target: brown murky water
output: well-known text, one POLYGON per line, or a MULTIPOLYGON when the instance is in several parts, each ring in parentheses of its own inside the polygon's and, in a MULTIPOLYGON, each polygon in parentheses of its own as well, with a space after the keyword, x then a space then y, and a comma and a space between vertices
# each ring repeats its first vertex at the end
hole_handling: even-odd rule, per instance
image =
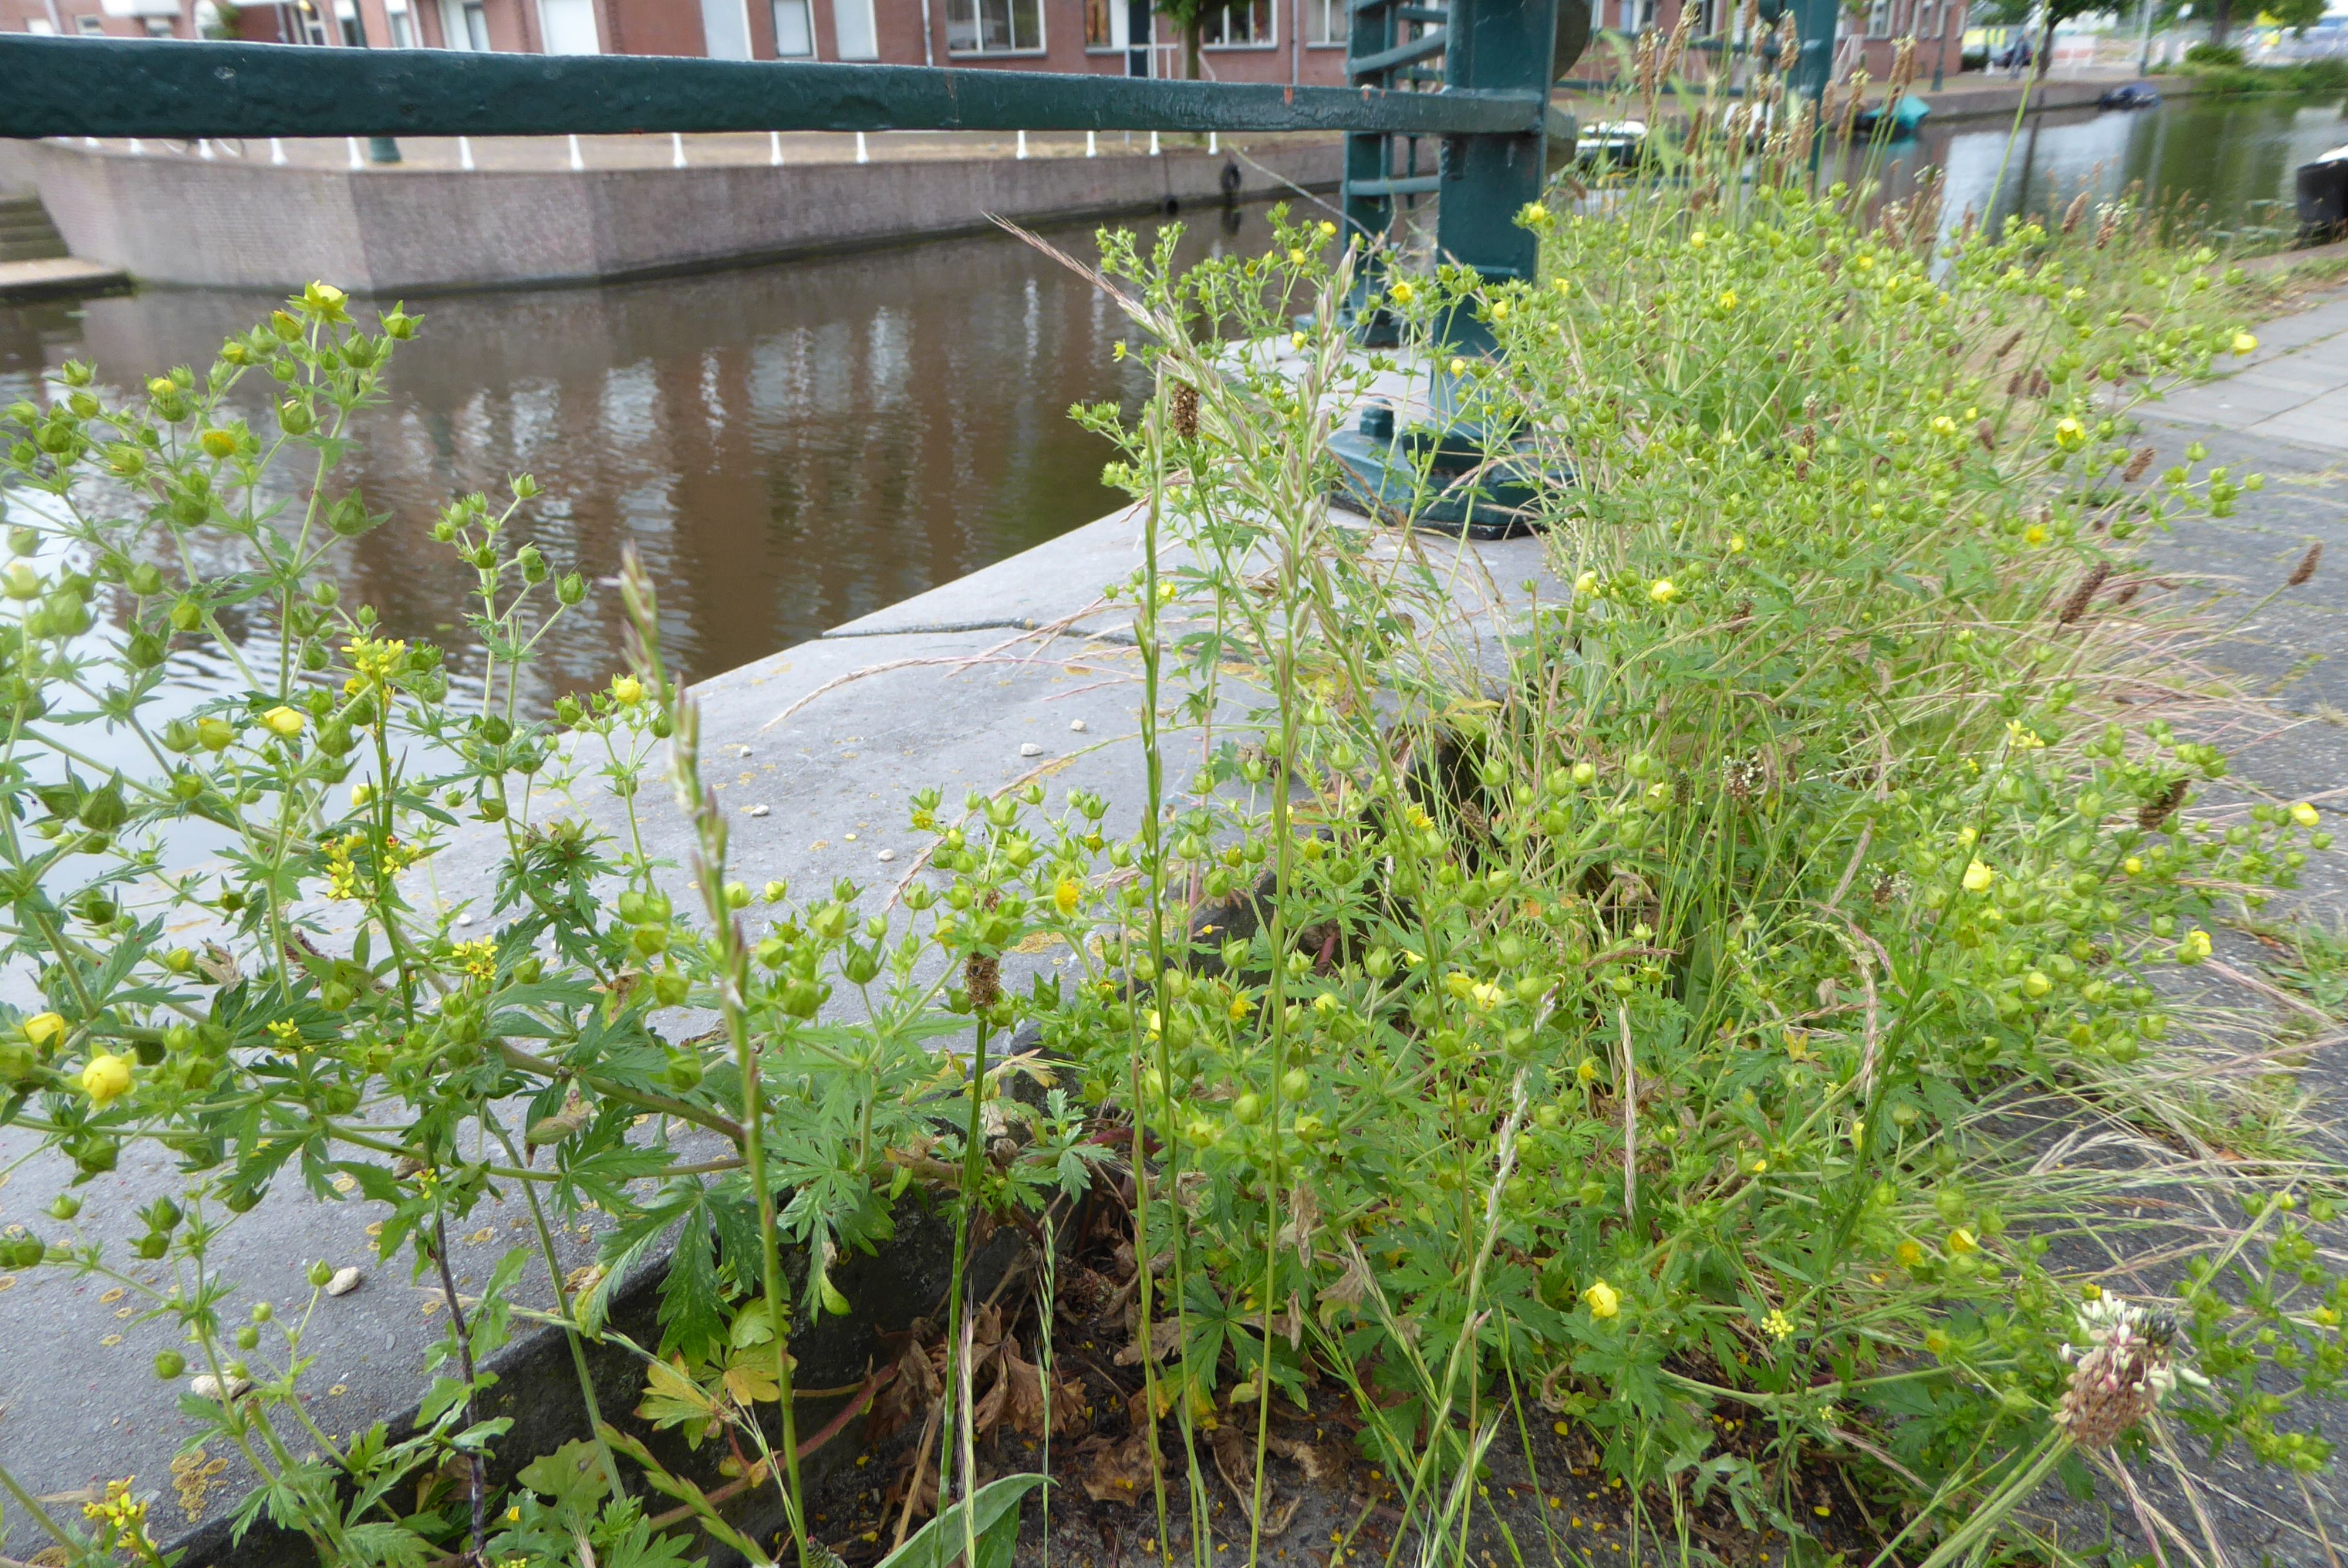
MULTIPOLYGON (((1098 482, 1107 446, 1069 422, 1072 403, 1140 395, 1139 364, 1111 358, 1124 320, 1085 282, 1013 239, 987 237, 808 262, 609 287, 455 296, 420 302, 424 330, 398 353, 384 406, 365 417, 348 471, 390 523, 351 547, 337 569, 347 601, 376 604, 393 630, 459 646, 469 575, 427 531, 449 498, 530 472, 544 488, 521 526, 556 560, 609 575, 632 540, 657 576, 671 656, 696 676, 736 666, 1016 552, 1111 510, 1122 498, 1098 482)), ((224 335, 265 316, 276 301, 264 295, 167 289, 83 305, 0 308, 0 403, 69 357, 89 358, 118 385, 178 364, 208 364, 224 335)), ((622 627, 615 595, 600 595, 560 627, 544 652, 542 702, 619 668, 622 627)), ((1262 208, 1198 212, 1185 219, 1188 256, 1269 243, 1262 208)), ((170 671, 192 698, 220 673, 187 660, 170 671)), ((1054 239, 1089 258, 1089 234, 1074 230, 1054 239)))

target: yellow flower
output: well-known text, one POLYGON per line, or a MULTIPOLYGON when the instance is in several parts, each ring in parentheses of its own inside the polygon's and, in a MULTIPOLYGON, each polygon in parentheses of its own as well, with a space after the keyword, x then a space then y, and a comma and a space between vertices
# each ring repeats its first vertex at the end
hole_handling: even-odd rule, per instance
POLYGON ((1301 331, 1292 332, 1292 349, 1300 351, 1304 348, 1308 340, 1306 333, 1301 331))
POLYGON ((1738 297, 1734 290, 1723 290, 1717 297, 1719 306, 1725 311, 1733 311, 1738 303, 1738 297))
POLYGON ((2301 827, 2312 828, 2317 825, 2321 820, 2319 812, 2308 802, 2300 802, 2290 807, 2290 815, 2292 822, 2301 827))
POLYGON ((1574 590, 1577 597, 1586 597, 1595 594, 1599 586, 1599 575, 1593 570, 1586 569, 1579 574, 1575 581, 1574 590))
POLYGON ((2259 341, 2254 335, 2248 333, 2238 333, 2231 341, 2231 352, 2238 356, 2244 356, 2255 352, 2259 345, 2259 341))
POLYGON ((1875 264, 1875 259, 1870 255, 1861 254, 1853 259, 1852 265, 1854 270, 1862 272, 1870 271, 1875 264))
POLYGON ((1449 374, 1456 377, 1465 374, 1468 369, 1468 362, 1462 357, 1455 356, 1449 362, 1448 368, 1449 374))
POLYGON ((1553 280, 1553 288, 1561 296, 1570 296, 1572 285, 1570 280, 1564 277, 1560 277, 1553 280))
POLYGON ((1474 985, 1472 978, 1467 972, 1455 970, 1446 976, 1446 986, 1454 997, 1464 999, 1469 996, 1474 985))
POLYGON ((1649 598, 1657 604, 1668 605, 1682 596, 1680 592, 1668 578, 1656 579, 1649 588, 1649 598))
POLYGON ((2024 539, 2026 544, 2032 547, 2043 546, 2049 537, 2047 530, 2041 525, 2032 524, 2024 531, 2024 539))
POLYGON ((1743 534, 1732 534, 1726 546, 1730 554, 1742 554, 1746 547, 1746 541, 1743 534))
POLYGON ((1481 1010, 1488 1012, 1498 1009, 1505 1001, 1505 995, 1498 985, 1487 982, 1476 985, 1471 989, 1470 996, 1475 1005, 1481 1010))
POLYGON ((1782 1310, 1773 1309, 1764 1318, 1762 1327, 1774 1339, 1782 1340, 1790 1337, 1795 1331, 1794 1325, 1782 1310))
POLYGON ((1396 304, 1407 305, 1415 296, 1415 286, 1406 280, 1397 282, 1391 286, 1388 292, 1390 297, 1396 304))
POLYGON ((1334 238, 1337 231, 1336 224, 1324 219, 1317 224, 1317 232, 1320 238, 1324 241, 1334 238))
POLYGON ((2075 450, 2085 443, 2086 433, 2083 425, 2077 419, 2066 417, 2057 422, 2054 430, 2054 436, 2057 445, 2065 450, 2075 450))
POLYGON ((1585 1056, 1579 1064, 1576 1071, 1577 1081, 1585 1085, 1594 1081, 1598 1074, 1598 1066, 1593 1057, 1585 1056))
POLYGON ((301 733, 306 723, 305 715, 289 707, 281 705, 270 709, 262 717, 262 723, 273 733, 283 738, 291 738, 301 733))
POLYGON ((641 682, 632 674, 615 675, 611 684, 610 691, 614 702, 623 707, 633 707, 643 700, 644 693, 641 682))
POLYGON ((311 302, 328 307, 340 305, 346 297, 344 291, 322 282, 314 282, 305 291, 305 296, 311 302))
POLYGON ((1290 263, 1297 265, 1303 265, 1308 257, 1303 249, 1292 247, 1287 253, 1290 263))
POLYGON ((451 951, 451 959, 469 977, 483 980, 494 979, 496 970, 495 942, 489 938, 453 944, 451 951))
POLYGON ((1980 1251, 1977 1240, 1968 1228, 1959 1227, 1950 1234, 1947 1243, 1948 1250, 1953 1255, 1963 1255, 1980 1251))
POLYGON ((1228 1016, 1233 1023, 1244 1022, 1253 1010, 1255 1005, 1251 998, 1244 994, 1234 996, 1228 1009, 1228 1016))
POLYGON ((36 1047, 45 1050, 53 1049, 63 1040, 67 1027, 61 1015, 54 1011, 44 1011, 25 1020, 21 1028, 26 1039, 36 1047))
POLYGON ((2138 857, 2131 856, 2126 858, 2123 863, 2123 869, 2126 874, 2132 876, 2142 874, 2145 863, 2138 857))
POLYGON ((1581 1293, 1593 1318, 1603 1319, 1612 1318, 1619 1314, 1620 1298, 1618 1292, 1602 1279, 1599 1279, 1581 1293))
POLYGON ((1978 858, 1971 862, 1962 876, 1962 885, 1966 891, 1978 894, 1986 891, 1994 880, 1996 874, 1993 868, 1978 858))
POLYGON ((95 1105, 103 1108, 129 1090, 132 1081, 132 1069, 129 1061, 108 1053, 101 1052, 92 1057, 80 1074, 80 1086, 95 1105))
POLYGON ((2177 959, 2180 964, 2188 965, 2196 964, 2209 958, 2212 951, 2211 938, 2206 930, 2196 928, 2187 934, 2178 949, 2177 959))
POLYGON ((1690 234, 1687 243, 1691 250, 1699 250, 1704 249, 1707 242, 1707 236, 1699 230, 1690 234))
POLYGON ((1074 913, 1081 897, 1082 886, 1074 877, 1062 877, 1056 884, 1054 894, 1054 902, 1060 913, 1066 915, 1074 913))
POLYGON ((353 809, 363 809, 371 804, 374 794, 371 784, 364 781, 353 784, 350 791, 350 803, 353 809))
POLYGON ((2034 999, 2043 998, 2053 989, 2053 980, 2041 971, 2034 969, 2027 973, 2023 981, 2022 989, 2026 995, 2034 999))
POLYGON ((1903 1268, 1912 1269, 1923 1261, 1924 1254, 1921 1245, 1911 1240, 1902 1240, 1895 1249, 1895 1258, 1903 1268))
POLYGON ((1931 423, 1931 427, 1934 433, 1944 437, 1953 437, 1959 434, 1955 420, 1945 415, 1934 416, 1931 423))

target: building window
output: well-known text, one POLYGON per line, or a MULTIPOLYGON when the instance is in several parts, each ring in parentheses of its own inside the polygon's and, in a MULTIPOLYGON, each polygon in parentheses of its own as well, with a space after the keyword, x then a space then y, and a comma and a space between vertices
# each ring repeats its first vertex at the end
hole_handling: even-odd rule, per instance
POLYGON ((808 10, 808 0, 771 0, 777 56, 786 58, 806 58, 814 56, 813 36, 808 10))
POLYGON ((1890 36, 1890 0, 1874 0, 1868 11, 1865 36, 1871 38, 1890 36))
POLYGON ((1112 0, 1085 0, 1085 43, 1087 49, 1108 49, 1116 46, 1113 32, 1112 14, 1113 10, 1112 0))
POLYGON ((445 46, 454 49, 489 52, 491 47, 484 0, 441 0, 442 32, 445 46))
POLYGON ((416 48, 416 36, 413 18, 407 0, 390 0, 386 11, 389 27, 391 46, 401 49, 416 48))
POLYGON ((1241 0, 1202 18, 1201 43, 1206 47, 1246 47, 1269 46, 1277 42, 1272 0, 1241 0))
POLYGON ((76 24, 78 33, 87 36, 102 36, 105 30, 103 17, 98 15, 85 15, 76 17, 76 24))
POLYGON ((145 20, 145 32, 149 38, 170 38, 176 36, 174 24, 171 19, 165 17, 149 17, 145 20))
POLYGON ((958 53, 1001 53, 1042 51, 1045 44, 1041 0, 949 0, 947 17, 948 50, 958 53))
POLYGON ((1350 42, 1350 19, 1344 0, 1304 0, 1308 43, 1318 45, 1344 45, 1350 42))
POLYGON ((839 57, 843 60, 875 60, 879 56, 873 0, 834 0, 835 30, 839 57))

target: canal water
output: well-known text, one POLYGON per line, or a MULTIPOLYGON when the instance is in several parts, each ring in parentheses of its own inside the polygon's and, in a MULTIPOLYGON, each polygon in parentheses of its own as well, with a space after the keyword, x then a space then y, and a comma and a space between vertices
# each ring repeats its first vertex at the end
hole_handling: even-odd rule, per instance
MULTIPOLYGON (((672 657, 695 676, 726 670, 1003 558, 1110 510, 1121 498, 1098 482, 1107 449, 1066 417, 1071 403, 1141 395, 1139 364, 1111 356, 1127 325, 1084 282, 1014 240, 990 237, 659 282, 425 301, 423 334, 400 351, 386 403, 362 428, 351 471, 390 524, 356 544, 340 569, 346 600, 376 604, 396 633, 465 645, 460 612, 470 575, 427 537, 438 507, 527 470, 545 487, 523 525, 557 559, 607 575, 633 539, 658 578, 672 657)), ((2010 141, 2005 122, 1934 127, 1888 154, 1895 189, 1927 161, 1947 169, 1947 213, 2059 212, 2081 189, 2111 199, 2137 181, 2216 231, 2250 240, 2286 224, 2292 168, 2348 137, 2340 103, 2263 98, 2177 102, 2156 112, 2038 116, 2010 141)), ((162 289, 82 306, 0 308, 0 403, 69 356, 89 357, 118 385, 177 364, 206 364, 223 335, 266 314, 268 297, 162 289)), ((551 640, 535 702, 605 679, 621 661, 619 606, 603 595, 551 640)), ((1189 217, 1185 254, 1262 248, 1269 236, 1262 209, 1189 217)), ((173 671, 192 695, 220 676, 190 661, 173 671)), ((1057 238, 1089 254, 1079 231, 1057 238)))

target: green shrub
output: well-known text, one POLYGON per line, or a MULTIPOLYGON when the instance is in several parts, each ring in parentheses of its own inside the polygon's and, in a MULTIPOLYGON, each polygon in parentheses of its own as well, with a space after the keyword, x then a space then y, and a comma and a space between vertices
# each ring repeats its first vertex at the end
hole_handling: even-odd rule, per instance
MULTIPOLYGON (((82 364, 7 415, 10 482, 35 502, 5 576, 7 958, 37 971, 46 1006, 11 1025, 6 1114, 88 1175, 139 1138, 180 1154, 188 1184, 138 1246, 168 1284, 64 1225, 10 1261, 108 1279, 186 1334, 186 1363, 252 1393, 198 1408, 270 1481, 250 1504, 344 1564, 468 1551, 562 1563, 652 1551, 639 1477, 683 1505, 664 1520, 768 1562, 725 1510, 610 1421, 490 1507, 470 1459, 499 1434, 471 1417, 520 1269, 545 1268, 567 1333, 598 1336, 613 1286, 674 1238, 641 1419, 734 1454, 726 1497, 772 1489, 812 1563, 788 1348, 809 1314, 847 1310, 830 1261, 890 1237, 893 1203, 918 1183, 957 1216, 940 1385, 906 1407, 936 1421, 939 1497, 972 1493, 984 1415, 957 1358, 985 1348, 1069 1440, 1084 1406, 1039 1315, 1035 1364, 977 1341, 961 1263, 980 1214, 1045 1215, 1086 1193, 1128 1213, 1135 1399, 1099 1399, 1102 1440, 1171 1459, 1142 1490, 1162 1542, 1181 1500, 1217 1532, 1199 1436, 1236 1431, 1261 1482, 1275 1404, 1338 1396, 1432 1556, 1482 1509, 1473 1481, 1499 1452, 1540 1477, 1542 1430, 1588 1435, 1655 1541, 1717 1488, 1751 1523, 1806 1535, 1805 1466, 1853 1464, 1937 1566, 1984 1545, 2038 1481, 2156 1457, 2149 1412, 2302 1472, 2327 1460, 2286 1396, 2334 1390, 2347 1298, 2297 1214, 2327 1220, 2284 1090, 2219 1044, 2190 988, 2219 924, 2258 909, 2331 839, 2305 803, 2225 804, 2226 758, 2157 704, 2168 668, 2107 592, 2134 538, 2260 486, 2196 451, 2156 474, 2123 425, 2129 398, 2250 347, 2204 252, 2172 250, 2125 203, 2065 233, 2019 221, 1932 254, 1932 209, 1807 187, 1807 137, 1788 118, 1760 148, 1653 149, 1586 217, 1534 205, 1541 276, 1501 282, 1381 259, 1365 285, 1419 346, 1457 312, 1499 352, 1430 351, 1486 431, 1483 459, 1546 474, 1547 577, 1483 587, 1450 541, 1357 526, 1333 508, 1332 414, 1393 383, 1337 326, 1360 257, 1279 212, 1274 251, 1173 272, 1170 249, 1104 234, 1104 269, 1161 378, 1138 418, 1089 407, 1145 519, 1144 564, 1110 596, 1131 606, 1147 794, 1133 836, 1108 834, 1109 802, 1035 784, 909 806, 932 847, 894 911, 852 887, 754 892, 728 879, 725 824, 700 776, 698 710, 663 664, 654 584, 631 562, 632 671, 535 721, 520 700, 530 651, 587 590, 520 538, 534 482, 452 506, 435 531, 477 574, 484 674, 457 693, 445 658, 323 587, 321 559, 379 521, 337 466, 412 316, 364 327, 321 285, 193 371, 117 396, 82 364), (339 1174, 384 1214, 379 1246, 442 1279, 454 1320, 415 1436, 335 1441, 305 1415, 300 1315, 237 1317, 210 1246, 276 1180, 332 1193, 339 1174), (418 905, 401 876, 456 843, 503 856, 492 928, 475 938, 418 905), (438 1271, 448 1225, 514 1191, 541 1223, 475 1300, 438 1271), (641 784, 664 764, 694 829, 692 861, 664 879, 640 846, 641 784), (163 659, 195 646, 237 665, 241 692, 160 718, 163 659), (599 1282, 565 1281, 546 1229, 592 1204, 614 1218, 599 1282), (2142 1216, 2147 1184, 2171 1182, 2251 1216, 2179 1238, 2142 1216), (542 816, 537 784, 598 773, 617 822, 542 816), (197 820, 229 838, 221 874, 166 876, 169 835, 197 820), (73 739, 97 723, 139 739, 154 766, 100 777, 73 739), (2093 1126, 2111 1160, 2041 1161, 2021 1123, 2093 1126), (2125 1261, 2157 1240, 2180 1261, 2173 1321, 2125 1261), (1058 942, 1060 983, 1005 990, 1002 955, 1058 942), (681 1163, 673 1125, 718 1133, 731 1154, 681 1163), (259 426, 229 412, 244 382, 277 386, 259 426), (1498 623, 1462 615, 1478 592, 1511 606, 1498 623), (1030 1027, 1045 1059, 1003 1054, 1030 1027)), ((941 1534, 1017 1513, 983 1491, 941 1534)), ((144 1524, 116 1499, 98 1544, 130 1544, 144 1524)))
POLYGON ((2243 53, 2239 46, 2201 41, 2188 46, 2183 61, 2189 67, 2241 67, 2246 64, 2243 53))

